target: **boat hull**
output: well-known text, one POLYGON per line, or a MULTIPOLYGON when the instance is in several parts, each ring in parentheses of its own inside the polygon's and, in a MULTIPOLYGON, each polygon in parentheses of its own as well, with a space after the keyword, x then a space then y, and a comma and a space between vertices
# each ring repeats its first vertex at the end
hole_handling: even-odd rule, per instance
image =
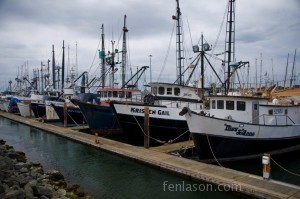
POLYGON ((222 119, 212 118, 214 117, 205 116, 193 113, 187 113, 186 117, 189 128, 200 159, 210 159, 214 156, 217 158, 228 158, 245 156, 270 152, 272 151, 294 146, 299 144, 300 136, 299 125, 261 125, 238 122, 222 119))
POLYGON ((94 104, 87 103, 76 100, 71 101, 77 105, 78 105, 85 119, 88 124, 90 129, 93 134, 103 135, 112 134, 118 134, 122 133, 120 126, 114 113, 111 107, 109 106, 105 106, 94 104))
MULTIPOLYGON (((150 145, 160 145, 164 143, 184 141, 188 140, 190 135, 188 131, 188 127, 184 117, 178 115, 181 109, 173 108, 149 106, 149 121, 150 141, 150 145)), ((143 112, 145 105, 129 105, 120 103, 112 102, 112 106, 124 133, 126 134, 130 142, 131 143, 137 145, 143 145, 144 141, 144 114, 143 112)))
MULTIPOLYGON (((82 113, 79 108, 80 107, 67 106, 67 124, 68 126, 81 125, 87 125, 87 122, 86 122, 82 113)), ((53 107, 59 118, 62 123, 64 123, 64 105, 55 105, 54 103, 53 107)))
POLYGON ((31 104, 32 106, 32 110, 34 114, 35 118, 46 118, 46 107, 45 103, 32 102, 31 104))
POLYGON ((30 103, 28 102, 17 102, 18 108, 20 112, 21 116, 26 117, 32 117, 34 114, 32 110, 30 114, 30 103))

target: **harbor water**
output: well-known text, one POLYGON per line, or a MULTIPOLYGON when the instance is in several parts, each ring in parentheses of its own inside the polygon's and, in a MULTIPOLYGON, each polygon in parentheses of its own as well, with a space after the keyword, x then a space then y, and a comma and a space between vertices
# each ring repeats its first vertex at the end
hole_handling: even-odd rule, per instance
POLYGON ((197 182, 182 178, 136 162, 131 160, 114 155, 83 144, 72 141, 16 122, 0 117, 0 138, 6 141, 8 145, 13 146, 16 150, 25 152, 28 159, 28 161, 40 163, 43 165, 45 171, 55 169, 59 171, 64 175, 67 182, 80 185, 84 191, 89 193, 96 198, 152 198, 240 198, 244 196, 235 192, 231 192, 228 187, 219 187, 210 184, 197 182))

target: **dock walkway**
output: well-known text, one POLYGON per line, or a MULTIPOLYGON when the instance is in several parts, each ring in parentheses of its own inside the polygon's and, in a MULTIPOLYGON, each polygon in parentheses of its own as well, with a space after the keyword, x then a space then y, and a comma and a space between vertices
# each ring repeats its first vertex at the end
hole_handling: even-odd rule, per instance
POLYGON ((247 195, 259 198, 300 198, 300 187, 298 186, 271 180, 267 181, 262 179, 262 177, 226 168, 199 162, 192 160, 174 156, 169 154, 153 150, 135 146, 99 137, 89 134, 79 132, 68 128, 60 127, 11 114, 3 112, 0 112, 0 116, 49 132, 65 137, 69 139, 89 145, 103 150, 144 163, 157 168, 163 170, 185 177, 192 180, 205 182, 214 184, 218 186, 231 187, 232 191, 236 191, 247 195), (99 143, 96 144, 95 139, 99 139, 99 143))

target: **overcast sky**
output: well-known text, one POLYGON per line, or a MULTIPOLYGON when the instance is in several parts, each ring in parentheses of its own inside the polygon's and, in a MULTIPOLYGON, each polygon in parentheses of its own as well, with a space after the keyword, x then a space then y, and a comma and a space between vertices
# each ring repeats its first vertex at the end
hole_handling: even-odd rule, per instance
MULTIPOLYGON (((175 14, 175 0, 153 0, 149 1, 131 0, 114 0, 110 1, 98 0, 62 0, 58 1, 48 0, 0 0, 0 89, 2 90, 8 86, 7 82, 14 79, 21 71, 22 66, 28 65, 29 75, 32 76, 32 70, 40 67, 41 61, 46 64, 48 59, 52 59, 52 45, 54 45, 57 64, 61 63, 62 42, 65 41, 66 65, 68 58, 71 67, 76 63, 76 41, 77 43, 77 57, 79 74, 84 71, 89 71, 90 76, 101 73, 96 69, 100 61, 95 54, 100 47, 99 44, 101 32, 100 26, 104 24, 106 49, 111 50, 111 40, 115 40, 115 48, 121 49, 121 38, 124 14, 127 15, 129 67, 134 71, 139 67, 150 64, 150 53, 152 56, 151 60, 153 81, 166 81, 171 82, 175 80, 176 72, 174 53, 175 53, 175 34, 169 47, 174 23, 171 16, 175 14), (167 57, 168 48, 171 50, 167 57)), ((236 0, 236 61, 250 61, 250 81, 254 82, 254 76, 256 68, 255 59, 259 69, 262 64, 262 74, 268 73, 272 79, 272 61, 273 59, 274 80, 283 80, 287 63, 287 57, 289 53, 289 63, 288 74, 291 75, 295 48, 299 49, 295 64, 296 74, 300 74, 300 35, 300 0, 253 0, 249 1, 243 0, 236 0)), ((192 53, 192 46, 198 43, 202 32, 209 45, 215 45, 228 1, 224 0, 186 0, 180 2, 184 32, 184 37, 187 63, 196 55, 192 53)), ((220 35, 215 53, 220 53, 224 51, 225 36, 224 25, 220 35)), ((209 71, 207 66, 207 73, 206 82, 214 81, 215 77, 209 71)), ((217 71, 220 66, 219 62, 211 60, 217 71)), ((149 81, 149 71, 147 71, 146 81, 149 81)))

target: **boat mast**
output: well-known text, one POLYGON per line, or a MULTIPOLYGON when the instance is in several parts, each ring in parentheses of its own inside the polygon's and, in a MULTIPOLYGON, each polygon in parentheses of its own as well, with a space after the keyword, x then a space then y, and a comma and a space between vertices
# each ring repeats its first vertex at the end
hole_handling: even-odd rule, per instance
POLYGON ((52 76, 53 74, 52 78, 53 84, 53 89, 55 89, 56 88, 55 83, 56 85, 55 70, 55 56, 54 45, 52 45, 52 76))
POLYGON ((114 88, 114 73, 116 72, 115 69, 115 59, 114 61, 115 57, 115 51, 114 47, 115 41, 111 40, 112 45, 111 60, 110 59, 111 65, 111 77, 110 81, 111 79, 110 86, 112 88, 114 88))
POLYGON ((292 69, 292 73, 290 83, 290 85, 291 89, 292 87, 293 80, 296 80, 294 79, 295 73, 294 69, 295 69, 296 54, 297 49, 295 49, 294 57, 292 69))
POLYGON ((177 81, 179 80, 178 84, 181 85, 183 84, 182 74, 181 70, 183 66, 183 62, 182 51, 183 51, 182 46, 183 41, 182 36, 182 31, 180 23, 180 19, 181 13, 179 5, 179 0, 176 0, 177 7, 176 8, 176 16, 172 16, 173 20, 176 20, 176 44, 177 68, 177 81))
POLYGON ((42 61, 41 62, 41 71, 40 69, 41 73, 41 90, 40 88, 41 93, 44 93, 44 80, 43 76, 44 78, 43 73, 43 67, 44 65, 42 61))
POLYGON ((230 64, 233 60, 234 62, 235 40, 235 0, 229 0, 228 8, 227 21, 226 31, 225 50, 225 60, 228 60, 224 62, 227 63, 227 79, 225 82, 225 95, 227 95, 229 91, 230 83, 230 78, 232 74, 230 67, 230 64))
POLYGON ((101 39, 102 45, 100 53, 101 63, 101 75, 100 73, 102 88, 106 87, 105 86, 105 52, 104 37, 104 24, 102 24, 101 31, 102 29, 101 39))
POLYGON ((126 61, 127 49, 126 34, 128 31, 126 24, 126 20, 127 16, 125 15, 124 14, 124 19, 123 36, 122 53, 122 86, 126 85, 125 84, 125 79, 126 65, 126 61))
POLYGON ((64 53, 65 49, 64 44, 64 39, 63 41, 63 45, 62 49, 63 47, 62 58, 62 84, 61 88, 63 89, 64 87, 64 83, 65 69, 65 57, 64 53))

